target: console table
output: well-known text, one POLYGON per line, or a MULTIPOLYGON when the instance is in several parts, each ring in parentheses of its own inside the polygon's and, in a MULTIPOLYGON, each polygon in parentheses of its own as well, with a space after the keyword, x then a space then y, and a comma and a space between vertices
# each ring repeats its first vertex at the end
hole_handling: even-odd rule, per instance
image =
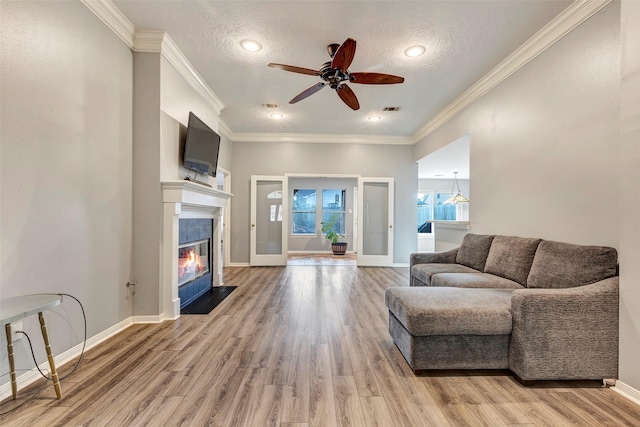
POLYGON ((0 299, 0 323, 5 326, 8 354, 10 369, 11 384, 13 399, 16 399, 17 393, 17 385, 15 371, 15 365, 11 332, 11 323, 27 317, 36 313, 38 313, 41 330, 44 341, 52 378, 57 398, 61 399, 61 392, 60 385, 52 354, 43 314, 43 311, 50 309, 61 304, 63 296, 55 294, 33 294, 0 299))

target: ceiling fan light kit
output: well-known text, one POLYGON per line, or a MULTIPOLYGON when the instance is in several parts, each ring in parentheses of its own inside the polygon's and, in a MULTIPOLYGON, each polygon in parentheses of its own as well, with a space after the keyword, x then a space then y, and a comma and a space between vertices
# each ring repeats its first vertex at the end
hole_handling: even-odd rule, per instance
POLYGON ((327 86, 335 90, 342 101, 353 110, 358 110, 360 106, 356 95, 345 82, 364 84, 397 84, 403 82, 405 78, 388 74, 369 72, 356 72, 352 73, 349 69, 355 55, 356 43, 354 39, 348 38, 342 45, 334 44, 327 45, 327 50, 332 60, 323 64, 318 71, 306 68, 274 63, 269 63, 268 66, 291 72, 316 76, 320 77, 322 81, 308 88, 290 100, 290 104, 296 103, 306 98, 327 86))

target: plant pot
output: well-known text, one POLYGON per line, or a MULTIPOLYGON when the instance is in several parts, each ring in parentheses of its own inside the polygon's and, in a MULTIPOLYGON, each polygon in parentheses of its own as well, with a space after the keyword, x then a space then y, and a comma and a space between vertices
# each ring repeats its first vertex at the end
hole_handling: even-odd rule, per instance
POLYGON ((331 246, 334 255, 345 255, 347 247, 347 243, 345 242, 340 242, 336 243, 332 243, 331 246))

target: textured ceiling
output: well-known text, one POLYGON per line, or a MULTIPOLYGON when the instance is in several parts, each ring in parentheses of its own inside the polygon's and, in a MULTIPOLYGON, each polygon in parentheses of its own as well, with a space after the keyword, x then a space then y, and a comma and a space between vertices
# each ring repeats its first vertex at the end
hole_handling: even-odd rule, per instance
POLYGON ((233 133, 280 133, 412 136, 432 118, 528 39, 572 2, 559 0, 455 1, 187 1, 127 0, 113 2, 138 30, 158 30, 167 32, 224 104, 221 117, 233 133), (393 85, 350 85, 360 101, 361 110, 353 111, 343 104, 335 92, 327 88, 294 105, 287 104, 298 93, 320 81, 318 77, 292 73, 267 67, 266 63, 275 62, 316 69, 329 59, 325 46, 331 43, 341 43, 349 37, 357 40, 357 48, 351 71, 379 72, 405 76, 405 83, 393 85), (417 58, 408 58, 402 52, 413 44, 424 44, 427 53, 417 58), (253 39, 262 43, 263 49, 255 53, 245 51, 239 46, 242 39, 253 39), (285 119, 275 120, 269 116, 273 111, 260 107, 266 103, 279 104, 285 119), (381 112, 384 106, 401 106, 398 112, 381 112), (373 114, 382 115, 382 120, 374 123, 366 119, 373 114))

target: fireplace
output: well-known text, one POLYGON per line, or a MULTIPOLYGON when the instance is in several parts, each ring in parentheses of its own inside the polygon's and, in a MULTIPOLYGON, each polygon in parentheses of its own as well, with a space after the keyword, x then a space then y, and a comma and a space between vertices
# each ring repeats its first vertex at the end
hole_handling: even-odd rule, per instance
POLYGON ((160 272, 161 282, 161 301, 162 311, 159 319, 177 319, 180 315, 180 308, 212 288, 210 287, 222 285, 222 264, 221 257, 222 229, 222 212, 227 205, 232 194, 187 181, 162 181, 163 201, 163 214, 162 259, 160 272), (178 285, 179 267, 178 269, 179 248, 187 244, 201 241, 209 239, 208 252, 208 272, 194 280, 178 285), (208 229, 207 233, 201 233, 203 229, 208 229))
POLYGON ((215 268, 212 255, 212 231, 214 227, 214 219, 204 218, 179 218, 179 238, 177 250, 178 264, 178 292, 180 300, 180 307, 182 308, 203 294, 210 290, 213 284, 213 277, 211 273, 215 268))

